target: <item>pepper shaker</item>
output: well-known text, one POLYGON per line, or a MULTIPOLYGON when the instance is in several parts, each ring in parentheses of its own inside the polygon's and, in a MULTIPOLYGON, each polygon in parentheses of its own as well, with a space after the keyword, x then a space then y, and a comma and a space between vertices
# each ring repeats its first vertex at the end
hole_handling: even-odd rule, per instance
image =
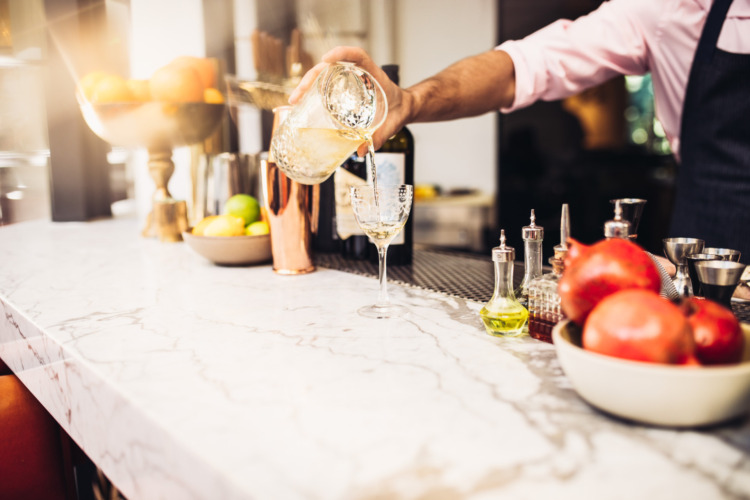
POLYGON ((530 225, 522 227, 522 236, 524 243, 524 276, 520 285, 516 292, 517 297, 522 304, 527 304, 528 298, 528 288, 531 282, 535 279, 542 276, 542 245, 544 233, 544 228, 535 224, 535 211, 531 208, 530 221, 530 225))

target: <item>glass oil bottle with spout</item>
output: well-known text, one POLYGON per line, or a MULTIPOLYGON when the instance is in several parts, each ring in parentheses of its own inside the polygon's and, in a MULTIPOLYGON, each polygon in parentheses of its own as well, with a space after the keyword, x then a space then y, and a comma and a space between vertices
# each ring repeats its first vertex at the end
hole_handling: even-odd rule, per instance
POLYGON ((553 268, 552 272, 533 280, 529 286, 528 306, 529 310, 529 319, 528 330, 531 337, 545 342, 552 343, 552 330, 555 324, 566 318, 560 306, 560 297, 558 291, 558 284, 564 269, 564 261, 568 251, 567 241, 570 233, 570 218, 567 204, 563 204, 561 217, 560 244, 554 247, 554 256, 548 260, 553 268))
POLYGON ((521 303, 527 305, 528 301, 528 287, 533 280, 542 276, 542 245, 544 233, 544 228, 535 224, 535 212, 532 208, 530 216, 530 225, 522 227, 522 238, 524 242, 524 276, 521 283, 516 291, 516 295, 521 303))
POLYGON ((517 299, 513 290, 513 277, 515 250, 505 244, 505 232, 501 229, 500 245, 492 249, 492 258, 495 270, 495 283, 494 292, 488 303, 479 311, 488 334, 496 336, 517 337, 525 334, 525 326, 528 316, 528 311, 517 299))

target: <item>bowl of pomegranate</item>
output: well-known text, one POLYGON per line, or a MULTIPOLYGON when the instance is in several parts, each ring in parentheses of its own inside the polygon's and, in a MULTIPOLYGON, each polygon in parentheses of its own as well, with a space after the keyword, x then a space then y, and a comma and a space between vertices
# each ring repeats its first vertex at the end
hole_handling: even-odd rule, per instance
POLYGON ((604 240, 588 247, 573 241, 559 286, 561 306, 569 319, 555 326, 552 335, 560 364, 573 387, 586 402, 605 412, 621 418, 652 425, 674 427, 701 427, 719 424, 745 415, 750 408, 750 325, 740 324, 730 310, 712 301, 693 297, 674 302, 660 295, 659 275, 650 256, 634 243, 624 240, 604 240))

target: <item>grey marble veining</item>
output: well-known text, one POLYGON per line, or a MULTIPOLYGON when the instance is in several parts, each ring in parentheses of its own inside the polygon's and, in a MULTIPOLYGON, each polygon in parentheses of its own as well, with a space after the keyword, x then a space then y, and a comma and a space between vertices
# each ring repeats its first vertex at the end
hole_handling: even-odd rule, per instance
POLYGON ((577 396, 561 370, 553 347, 530 339, 508 340, 487 336, 477 313, 481 304, 419 289, 390 285, 391 299, 408 307, 408 316, 391 320, 362 319, 355 311, 376 299, 377 280, 329 270, 293 277, 276 276, 268 265, 249 267, 216 267, 181 244, 163 244, 139 237, 135 220, 115 219, 84 223, 27 222, 0 228, 0 355, 73 438, 129 498, 282 498, 286 499, 467 498, 477 499, 742 498, 750 497, 750 426, 745 419, 708 430, 678 431, 630 424, 595 411, 577 396))

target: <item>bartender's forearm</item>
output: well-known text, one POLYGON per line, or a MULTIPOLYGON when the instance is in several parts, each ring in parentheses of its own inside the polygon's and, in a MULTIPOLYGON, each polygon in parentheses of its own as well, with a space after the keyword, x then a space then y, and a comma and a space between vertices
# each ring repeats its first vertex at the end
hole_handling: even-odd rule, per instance
POLYGON ((469 117, 511 106, 515 95, 515 76, 513 63, 509 55, 503 51, 494 50, 461 60, 435 75, 407 89, 406 94, 410 97, 408 122, 427 122, 469 117))

